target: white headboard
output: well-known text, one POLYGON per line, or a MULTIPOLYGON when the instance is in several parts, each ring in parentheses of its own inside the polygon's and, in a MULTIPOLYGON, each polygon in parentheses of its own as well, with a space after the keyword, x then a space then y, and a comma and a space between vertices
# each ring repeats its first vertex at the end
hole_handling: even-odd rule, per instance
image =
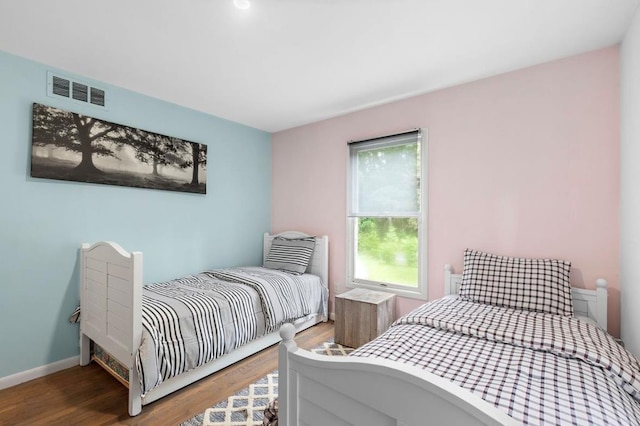
MULTIPOLYGON (((606 280, 599 278, 596 282, 596 290, 591 290, 572 288, 572 297, 574 312, 576 316, 586 317, 594 320, 605 330, 607 330, 607 307, 608 299, 607 288, 608 284, 606 280)), ((462 275, 453 273, 452 265, 446 264, 444 274, 444 287, 445 295, 457 294, 462 280, 462 275)))
MULTIPOLYGON (((313 254, 306 271, 308 273, 320 276, 323 282, 324 286, 328 288, 329 283, 328 266, 328 236, 316 237, 316 244, 313 254)), ((264 234, 263 263, 271 247, 271 243, 274 238, 279 236, 286 238, 298 238, 311 237, 312 235, 307 234, 297 231, 288 231, 277 234, 271 235, 267 233, 264 234)))

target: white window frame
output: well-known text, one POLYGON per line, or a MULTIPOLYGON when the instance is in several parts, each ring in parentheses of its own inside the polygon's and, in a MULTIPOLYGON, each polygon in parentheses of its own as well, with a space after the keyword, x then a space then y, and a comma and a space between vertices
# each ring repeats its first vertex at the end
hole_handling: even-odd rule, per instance
POLYGON ((355 238, 356 233, 355 228, 356 218, 366 215, 354 215, 352 211, 352 197, 354 193, 352 176, 353 172, 353 161, 349 145, 347 145, 347 178, 346 247, 347 254, 346 259, 346 285, 350 288, 364 288, 393 293, 403 297, 425 300, 428 298, 427 259, 427 239, 428 183, 427 178, 428 152, 427 129, 415 129, 408 131, 356 142, 365 142, 390 138, 407 133, 418 131, 418 141, 421 159, 420 170, 420 194, 419 213, 415 215, 382 213, 377 215, 368 213, 365 217, 416 217, 418 224, 418 287, 360 279, 355 279, 355 252, 357 245, 355 238))

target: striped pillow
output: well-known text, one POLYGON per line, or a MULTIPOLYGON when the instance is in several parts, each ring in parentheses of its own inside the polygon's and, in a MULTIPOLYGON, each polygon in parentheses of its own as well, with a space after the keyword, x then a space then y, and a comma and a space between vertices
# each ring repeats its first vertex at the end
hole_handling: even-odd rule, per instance
POLYGON ((462 281, 458 296, 465 300, 487 304, 537 312, 542 312, 565 316, 573 316, 572 296, 569 278, 571 266, 571 262, 562 260, 550 259, 536 259, 505 257, 467 249, 464 253, 464 265, 462 281))
POLYGON ((273 269, 281 270, 298 275, 305 272, 309 263, 315 247, 315 237, 309 237, 294 239, 290 239, 282 237, 275 237, 272 242, 271 247, 267 255, 263 267, 273 269))

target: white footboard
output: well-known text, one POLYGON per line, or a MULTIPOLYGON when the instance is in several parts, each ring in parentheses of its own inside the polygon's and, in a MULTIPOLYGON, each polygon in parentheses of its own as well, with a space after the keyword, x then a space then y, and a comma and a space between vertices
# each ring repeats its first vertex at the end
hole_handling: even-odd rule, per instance
POLYGON ((282 341, 279 348, 279 424, 283 426, 306 425, 341 425, 364 424, 373 426, 392 425, 406 426, 431 424, 438 425, 505 425, 518 424, 513 418, 466 390, 445 379, 409 365, 382 359, 370 358, 329 357, 312 353, 298 348, 293 339, 295 332, 293 326, 286 324, 280 330, 282 341))
POLYGON ((93 245, 83 244, 81 250, 81 303, 82 309, 80 331, 80 365, 87 365, 90 361, 90 340, 92 340, 113 356, 129 370, 129 413, 136 416, 141 410, 142 404, 140 387, 135 361, 136 351, 140 344, 142 329, 142 253, 138 252, 129 253, 116 243, 110 242, 100 242, 93 245))

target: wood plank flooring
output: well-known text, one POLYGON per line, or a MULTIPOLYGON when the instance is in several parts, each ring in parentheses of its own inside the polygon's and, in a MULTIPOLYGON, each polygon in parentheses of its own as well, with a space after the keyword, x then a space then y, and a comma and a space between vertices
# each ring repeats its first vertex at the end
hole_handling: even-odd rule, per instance
MULTIPOLYGON (((144 407, 141 414, 131 418, 127 411, 127 389, 94 362, 85 367, 74 367, 0 391, 0 425, 145 425, 177 425, 229 396, 277 368, 277 344, 217 373, 144 407)), ((295 340, 301 348, 312 349, 335 335, 333 322, 319 324, 299 334, 295 340)))

